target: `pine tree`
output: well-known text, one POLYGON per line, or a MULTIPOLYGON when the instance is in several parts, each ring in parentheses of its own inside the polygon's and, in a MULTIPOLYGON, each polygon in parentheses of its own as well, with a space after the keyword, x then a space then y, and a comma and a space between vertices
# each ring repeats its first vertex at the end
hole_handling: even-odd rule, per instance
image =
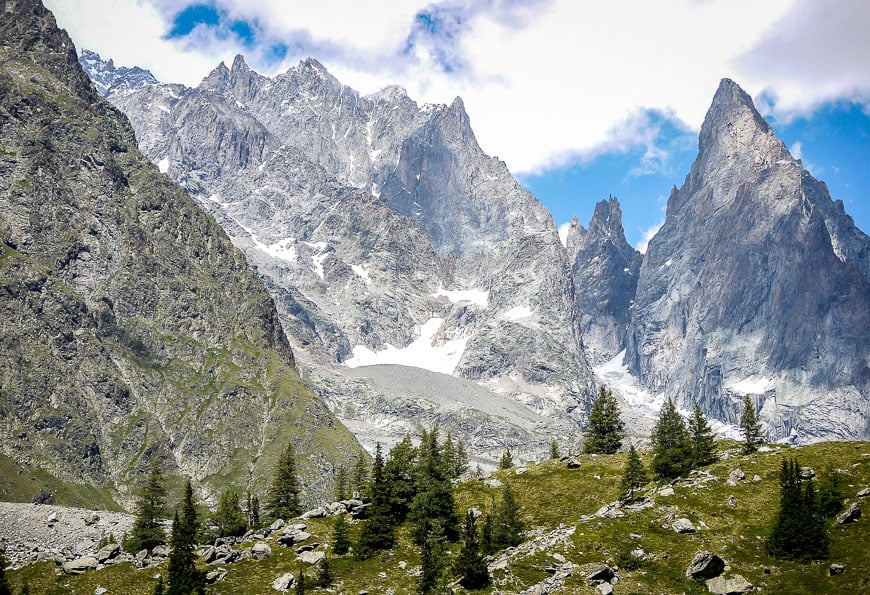
POLYGON ((632 444, 629 450, 627 459, 620 485, 623 499, 629 499, 634 490, 639 488, 647 484, 649 479, 640 457, 632 444))
POLYGON ((299 498, 300 488, 296 473, 295 452, 292 442, 288 442, 287 446, 278 461, 273 473, 273 481, 267 496, 266 504, 272 517, 276 519, 289 519, 298 515, 302 512, 299 498))
POLYGON ((697 401, 694 401, 693 414, 689 421, 688 427, 691 444, 691 467, 695 468, 705 466, 715 461, 714 450, 714 435, 697 401))
POLYGON ((323 558, 318 567, 315 583, 317 587, 323 588, 327 587, 332 583, 334 579, 331 568, 331 564, 328 556, 323 558))
POLYGON ((551 442, 550 447, 549 458, 555 460, 560 459, 560 454, 557 442, 554 437, 551 442))
POLYGON ((496 509, 495 504, 494 497, 493 495, 489 512, 485 515, 483 524, 481 528, 481 543, 482 551, 487 554, 492 554, 496 552, 497 548, 494 539, 494 529, 496 509))
POLYGON ((392 515, 397 525, 403 523, 409 512, 411 503, 418 490, 417 465, 417 450, 412 444, 409 436, 405 436, 402 441, 395 445, 391 450, 384 466, 384 473, 387 486, 390 509, 392 515))
POLYGON ((366 491, 369 481, 368 468, 364 458, 361 454, 355 461, 353 473, 353 491, 357 493, 362 497, 367 497, 366 491))
POLYGON ((743 449, 744 454, 749 454, 757 451, 758 447, 758 441, 761 437, 761 425, 756 414, 755 408, 749 395, 745 395, 744 404, 739 424, 744 436, 743 449))
POLYGON ((11 588, 5 571, 8 564, 8 562, 3 552, 0 552, 0 595, 11 595, 11 588))
POLYGON ((249 495, 248 514, 248 520, 249 528, 252 529, 259 528, 260 524, 260 506, 257 494, 249 495))
POLYGON ((617 401, 611 392, 602 385, 599 391, 599 395, 593 403, 590 414, 588 427, 584 433, 584 451, 588 453, 607 454, 615 454, 621 446, 624 435, 624 423, 621 418, 617 401))
POLYGON ((345 554, 349 551, 351 544, 349 536, 348 525, 343 514, 337 516, 333 529, 332 550, 337 555, 341 555, 345 554))
POLYGON ((667 403, 663 406, 652 433, 651 439, 653 451, 653 471, 659 478, 672 479, 684 475, 690 470, 692 456, 689 435, 684 420, 677 411, 672 399, 668 399, 667 403))
POLYGON ((247 521, 245 513, 241 510, 239 493, 232 487, 225 490, 221 495, 215 512, 212 516, 212 522, 217 526, 216 537, 241 536, 247 531, 247 521))
POLYGON ((519 505, 509 484, 505 483, 502 488, 502 498, 496 510, 493 526, 493 544, 498 549, 517 546, 522 542, 522 533, 525 529, 521 518, 519 505))
POLYGON ((440 523, 436 521, 432 525, 421 545, 421 576, 417 593, 426 594, 436 591, 444 573, 446 558, 443 530, 440 523))
POLYGON ((355 552, 362 558, 369 558, 375 551, 393 548, 395 541, 395 531, 396 525, 394 517, 391 515, 388 488, 384 475, 384 461, 380 443, 377 443, 372 473, 372 477, 368 490, 371 495, 371 502, 367 512, 369 518, 361 529, 358 546, 355 552))
POLYGON ((460 583, 465 589, 481 589, 487 586, 490 580, 488 569, 481 550, 481 544, 476 525, 476 518, 470 509, 466 514, 462 536, 462 547, 454 565, 454 571, 461 576, 460 583))
POLYGON ((294 584, 294 595, 304 595, 307 587, 305 574, 300 570, 298 576, 294 584))
POLYGON ((337 470, 336 475, 334 495, 336 501, 342 501, 347 500, 349 496, 348 491, 348 473, 345 466, 341 465, 337 470))
POLYGON ((794 459, 782 461, 780 475, 780 503, 777 517, 765 544, 767 552, 772 556, 783 559, 792 559, 805 561, 828 557, 829 537, 823 515, 820 510, 815 490, 811 480, 803 481, 800 474, 800 464, 794 459))
POLYGON ((167 595, 205 595, 205 575, 196 568, 196 557, 194 551, 196 543, 196 535, 199 527, 193 499, 192 483, 188 480, 185 487, 184 498, 180 507, 180 513, 176 511, 172 527, 172 533, 170 541, 172 548, 169 556, 168 567, 168 584, 167 595))
POLYGON ((502 470, 511 468, 513 465, 513 461, 512 454, 509 448, 504 451, 504 452, 500 459, 499 464, 499 469, 503 469, 502 470))
POLYGON ((425 432, 419 449, 417 473, 418 482, 417 491, 412 502, 409 517, 414 524, 413 537, 416 544, 420 547, 434 522, 438 522, 445 537, 450 541, 454 541, 458 538, 460 520, 456 509, 451 481, 447 475, 442 449, 438 442, 438 427, 429 432, 425 432))
POLYGON ((460 439, 454 440, 452 434, 448 433, 443 446, 443 455, 448 478, 453 479, 458 479, 467 471, 468 465, 468 456, 464 445, 460 439))
POLYGON ((818 493, 820 511, 826 517, 835 517, 844 507, 844 503, 845 495, 843 491, 842 480, 842 475, 835 470, 829 462, 820 478, 818 493))
POLYGON ((144 549, 151 550, 154 546, 166 544, 166 536, 161 522, 166 512, 166 491, 162 469, 159 459, 155 455, 150 461, 148 478, 141 490, 136 505, 135 519, 129 535, 123 541, 124 550, 134 553, 144 549))

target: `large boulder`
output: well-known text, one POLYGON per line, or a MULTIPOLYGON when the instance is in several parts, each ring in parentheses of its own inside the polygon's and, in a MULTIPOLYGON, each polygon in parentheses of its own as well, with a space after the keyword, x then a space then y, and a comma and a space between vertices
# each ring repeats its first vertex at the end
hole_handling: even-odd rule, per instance
POLYGON ((101 548, 96 552, 95 557, 99 563, 104 563, 108 560, 112 559, 119 555, 121 550, 119 544, 115 543, 111 543, 101 548))
POLYGON ((251 555, 254 559, 261 560, 271 557, 272 553, 271 547, 266 543, 261 541, 254 544, 251 548, 251 555))
POLYGON ((70 575, 76 575, 81 574, 88 570, 96 569, 98 565, 98 561, 96 557, 92 556, 86 556, 63 563, 62 568, 63 572, 70 575))
POLYGON ((272 586, 273 589, 282 592, 288 591, 290 587, 294 584, 295 578, 292 573, 288 572, 278 577, 273 581, 272 586))
POLYGON ((681 518, 675 520, 672 525, 672 529, 676 532, 681 534, 688 533, 694 533, 696 530, 696 528, 690 520, 685 518, 681 518))
POLYGON ((698 551, 695 555, 686 570, 686 577, 694 579, 702 578, 707 579, 714 578, 722 574, 725 568, 725 564, 724 560, 714 553, 707 551, 698 551))
POLYGON ((730 578, 718 577, 705 581, 709 592, 715 595, 741 595, 753 590, 753 585, 740 575, 736 574, 730 578))
POLYGON ((322 551, 306 551, 299 554, 296 559, 297 561, 305 563, 314 565, 322 561, 325 557, 325 553, 322 551))
POLYGON ((838 515, 836 520, 838 524, 844 524, 854 522, 858 520, 861 516, 861 510, 859 504, 855 501, 848 509, 839 515, 838 515))
POLYGON ((610 582, 616 574, 613 568, 606 564, 601 564, 586 574, 586 579, 592 581, 600 580, 601 581, 610 582))

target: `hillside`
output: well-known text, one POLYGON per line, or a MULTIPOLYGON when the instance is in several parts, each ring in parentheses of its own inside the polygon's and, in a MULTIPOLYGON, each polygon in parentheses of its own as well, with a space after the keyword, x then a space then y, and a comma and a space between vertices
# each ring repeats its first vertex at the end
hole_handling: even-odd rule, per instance
MULTIPOLYGON (((653 504, 645 509, 595 517, 597 511, 617 498, 624 455, 578 457, 580 469, 568 469, 564 462, 547 461, 530 467, 519 475, 516 468, 498 472, 494 477, 513 486, 527 529, 525 543, 492 561, 494 586, 487 592, 515 593, 565 574, 563 593, 598 593, 585 575, 603 562, 617 568, 618 582, 613 582, 614 593, 707 593, 704 581, 687 579, 684 573, 696 551, 709 550, 721 556, 728 565, 724 577, 743 576, 760 591, 774 593, 858 593, 870 590, 870 552, 866 548, 870 535, 866 517, 845 525, 830 523, 832 542, 830 560, 805 564, 775 560, 764 552, 764 539, 777 509, 779 497, 778 473, 782 457, 797 457, 800 463, 821 472, 828 462, 845 474, 845 489, 851 502, 859 490, 870 486, 870 442, 835 442, 800 447, 770 446, 751 456, 739 456, 736 443, 719 444, 722 460, 673 484, 673 495, 651 484, 646 491, 653 504), (678 534, 670 527, 679 518, 687 518, 699 529, 696 533, 678 534), (827 576, 830 563, 845 564, 843 575, 827 576), (729 486, 729 473, 741 467, 746 477, 729 486)), ((403 526, 400 547, 361 563, 348 556, 331 558, 335 581, 330 593, 410 593, 416 588, 415 568, 419 566, 418 550, 409 542, 409 527, 403 526)), ((27 583, 38 592, 92 592, 101 585, 111 593, 152 593, 155 574, 166 571, 164 567, 136 570, 126 563, 74 577, 56 575, 54 563, 41 563, 11 572, 13 586, 27 583)), ((208 588, 208 593, 246 593, 269 592, 272 581, 282 573, 303 571, 311 578, 315 570, 295 561, 294 550, 267 539, 274 555, 263 561, 248 560, 225 566, 226 578, 208 588)), ((501 492, 476 479, 460 483, 456 491, 458 506, 489 510, 491 496, 501 492)), ((330 542, 332 519, 308 519, 309 538, 304 544, 330 542)), ((350 532, 353 538, 360 527, 355 524, 350 532)), ((447 547, 455 557, 459 546, 447 547)))

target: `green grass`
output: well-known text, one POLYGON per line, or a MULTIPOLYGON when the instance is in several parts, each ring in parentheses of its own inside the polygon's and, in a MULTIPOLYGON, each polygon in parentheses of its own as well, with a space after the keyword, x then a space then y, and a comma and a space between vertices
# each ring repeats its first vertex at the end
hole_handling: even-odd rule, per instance
MULTIPOLYGON (((838 442, 799 447, 774 447, 773 451, 741 457, 734 442, 718 445, 732 456, 705 468, 717 478, 702 487, 691 487, 683 481, 676 483, 674 497, 656 496, 655 506, 617 519, 597 519, 581 523, 580 515, 590 515, 616 498, 625 454, 602 456, 581 455, 582 467, 573 471, 551 460, 530 467, 527 473, 517 476, 514 469, 496 472, 495 477, 514 486, 527 528, 538 534, 562 527, 577 527, 567 541, 550 549, 514 558, 507 569, 494 572, 495 587, 502 593, 515 593, 544 579, 554 552, 581 566, 565 584, 564 593, 596 593, 583 579, 582 571, 603 561, 617 566, 633 549, 643 549, 649 558, 621 570, 617 593, 707 593, 704 582, 688 580, 683 572, 696 551, 707 549, 720 554, 731 567, 730 575, 740 574, 761 590, 771 593, 870 593, 870 561, 868 517, 845 526, 830 524, 832 541, 830 559, 806 564, 775 560, 764 552, 764 540, 778 506, 778 471, 783 456, 797 457, 801 464, 821 471, 828 462, 847 473, 844 483, 847 495, 852 498, 859 489, 870 485, 870 455, 870 442, 838 442), (681 536, 664 527, 671 512, 710 528, 681 536), (743 481, 733 488, 726 484, 728 474, 740 464, 749 479, 758 474, 761 482, 743 481), (845 574, 835 577, 826 576, 831 562, 846 564, 845 574), (737 499, 737 508, 726 504, 731 494, 737 499)), ((414 593, 417 579, 407 574, 420 563, 406 525, 399 533, 399 547, 361 562, 351 555, 331 558, 335 581, 330 592, 354 594, 364 589, 375 595, 391 588, 396 593, 414 593)), ((125 565, 74 577, 56 577, 54 565, 44 564, 10 572, 14 586, 28 581, 32 592, 61 593, 90 593, 100 584, 111 592, 146 593, 153 589, 154 575, 166 569, 137 570, 125 565)), ((288 571, 298 575, 300 568, 293 551, 269 540, 274 555, 265 561, 247 561, 225 567, 228 573, 223 581, 207 588, 209 594, 270 593, 272 580, 288 571)), ((460 484, 456 491, 457 506, 489 509, 491 497, 500 493, 475 480, 460 484)), ((309 520, 310 542, 330 543, 333 519, 309 520)), ((355 539, 360 525, 351 525, 351 539, 355 539)), ((313 579, 315 568, 301 569, 313 579)), ((456 556, 458 543, 448 547, 456 556)), ((645 464, 649 463, 648 453, 642 453, 645 464)), ((326 592, 311 587, 310 592, 326 592)))

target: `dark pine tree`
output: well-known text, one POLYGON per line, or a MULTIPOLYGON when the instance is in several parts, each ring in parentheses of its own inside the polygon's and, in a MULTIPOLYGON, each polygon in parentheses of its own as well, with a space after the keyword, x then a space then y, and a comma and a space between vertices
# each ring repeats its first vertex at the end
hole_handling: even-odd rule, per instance
POLYGON ((466 514, 462 535, 462 547, 454 565, 454 571, 461 576, 460 583, 465 589, 481 589, 489 585, 490 577, 486 562, 483 556, 480 538, 476 524, 476 518, 470 509, 466 514))
POLYGON ((584 433, 584 449, 585 453, 612 454, 617 452, 621 446, 624 435, 624 423, 621 418, 617 401, 613 394, 602 385, 598 396, 593 403, 590 414, 588 427, 584 433))
POLYGON ((355 552, 360 558, 369 558, 374 552, 392 548, 395 542, 395 535, 396 523, 390 509, 389 492, 384 473, 384 461, 380 443, 377 443, 376 451, 372 471, 372 477, 368 490, 371 496, 370 506, 367 510, 368 519, 362 527, 360 533, 358 546, 355 552))
POLYGON ((422 594, 434 593, 441 582, 444 573, 446 562, 445 541, 440 522, 434 521, 421 544, 421 576, 417 591, 422 594))
POLYGON ((620 485, 623 499, 631 499, 633 491, 645 485, 649 480, 648 476, 641 460, 635 448, 632 444, 629 449, 628 455, 620 485))
POLYGON ((835 517, 844 507, 845 494, 843 490, 843 484, 842 476, 839 472, 835 471, 832 465, 828 463, 820 478, 818 490, 819 506, 821 513, 826 517, 835 517))
POLYGON ((519 545, 522 541, 522 534, 524 527, 520 514, 520 509, 510 484, 505 483, 502 489, 502 498, 496 510, 493 528, 493 542, 496 549, 502 549, 519 545))
POLYGON ((302 512, 299 498, 300 488, 296 472, 295 451, 292 443, 288 442, 287 446, 281 455, 273 472, 273 480, 268 493, 266 505, 273 519, 289 519, 298 515, 302 512))
POLYGON ((248 516, 249 528, 254 529, 259 528, 261 523, 260 518, 260 508, 259 499, 257 494, 254 494, 249 497, 248 516))
POLYGON ((162 469, 159 459, 155 456, 150 461, 148 477, 140 492, 136 505, 135 520, 130 532, 123 543, 125 550, 134 553, 144 549, 151 550, 156 546, 166 544, 166 536, 161 523, 166 513, 166 491, 162 469))
POLYGON ((424 432, 419 451, 417 475, 418 481, 417 493, 412 502, 409 517, 414 524, 413 539, 421 547, 434 522, 439 523, 443 535, 450 541, 455 541, 458 537, 460 520, 456 508, 451 481, 448 477, 441 447, 438 442, 438 431, 437 427, 430 432, 424 432))
POLYGON ((328 556, 323 558, 318 567, 315 581, 316 587, 325 588, 332 584, 334 578, 332 573, 331 564, 328 556))
POLYGON ((341 555, 345 554, 350 550, 351 542, 349 536, 348 525, 343 514, 337 516, 333 529, 332 550, 337 555, 341 555))
POLYGON ((780 503, 777 516, 765 545, 767 551, 771 556, 783 559, 806 561, 828 557, 829 537, 825 523, 824 516, 821 512, 815 490, 811 480, 802 480, 800 472, 800 464, 794 459, 782 461, 780 476, 780 503))
POLYGON ((177 510, 173 522, 170 543, 172 548, 169 556, 168 567, 168 584, 167 595, 205 595, 205 575, 196 568, 196 558, 194 550, 196 545, 196 535, 199 527, 196 510, 194 504, 192 487, 189 479, 186 484, 183 500, 180 507, 180 515, 177 510))
POLYGON ((238 491, 233 488, 228 488, 220 496, 216 510, 212 517, 212 522, 217 526, 216 537, 242 536, 246 531, 248 523, 245 513, 241 508, 239 495, 238 491))
POLYGON ((749 395, 745 395, 743 410, 740 419, 739 425, 744 437, 743 446, 743 453, 748 454, 756 452, 758 448, 758 442, 761 437, 761 424, 756 414, 756 410, 749 395))
POLYGON ((350 494, 348 492, 348 474, 347 469, 343 464, 337 469, 335 482, 334 495, 336 501, 340 501, 347 500, 350 494))
POLYGON ((468 470, 468 456, 464 445, 461 440, 453 438, 452 433, 448 433, 442 448, 445 467, 448 479, 459 479, 468 470))
POLYGON ((494 538, 494 530, 496 510, 494 498, 493 496, 489 512, 484 516, 484 520, 481 529, 481 543, 482 551, 486 554, 492 554, 498 551, 494 538))
POLYGON ((294 584, 294 595, 304 595, 307 589, 306 578, 305 574, 300 570, 298 576, 294 584))
POLYGON ((560 454, 557 441, 554 437, 551 442, 550 447, 549 458, 556 460, 560 459, 560 454))
POLYGON ((417 450, 412 444, 409 436, 405 436, 405 438, 391 449, 387 460, 384 465, 384 471, 385 479, 388 489, 389 504, 391 513, 397 525, 403 523, 409 512, 411 504, 418 488, 417 467, 417 450))
POLYGON ((691 467, 691 448, 688 430, 683 419, 677 411, 672 399, 668 399, 667 403, 663 406, 652 433, 651 439, 653 451, 653 471, 656 476, 666 479, 671 479, 687 474, 691 467))
POLYGON ((503 469, 502 470, 511 468, 513 465, 513 459, 512 454, 509 448, 505 450, 505 451, 501 457, 499 463, 499 469, 503 469))
POLYGON ((694 402, 692 417, 689 420, 688 427, 690 439, 691 451, 691 467, 695 468, 708 465, 715 461, 714 450, 714 436, 712 430, 697 401, 694 402))
POLYGON ((362 497, 366 497, 369 495, 366 492, 369 481, 368 467, 365 458, 361 455, 356 458, 353 473, 352 489, 362 497))
POLYGON ((11 588, 5 571, 8 563, 6 558, 3 552, 0 552, 0 595, 11 595, 11 588))

